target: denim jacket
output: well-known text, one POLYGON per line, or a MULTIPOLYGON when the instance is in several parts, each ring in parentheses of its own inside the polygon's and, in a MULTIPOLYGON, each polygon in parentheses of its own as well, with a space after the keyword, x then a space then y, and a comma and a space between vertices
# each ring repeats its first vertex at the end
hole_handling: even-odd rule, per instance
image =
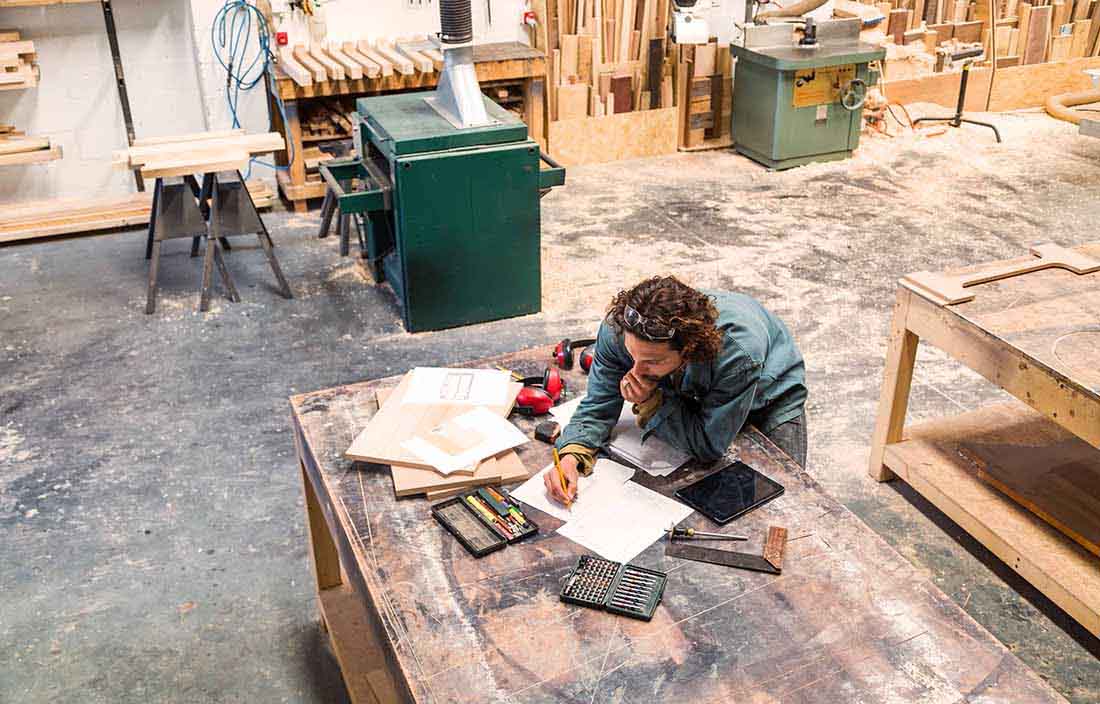
MULTIPOLYGON (((723 455, 750 415, 759 429, 765 433, 801 414, 807 395, 803 359, 786 325, 750 296, 728 292, 706 292, 713 297, 719 314, 716 324, 723 334, 723 345, 716 358, 708 363, 688 363, 681 372, 660 379, 661 405, 644 421, 643 438, 653 434, 703 461, 712 461, 723 455)), ((559 450, 573 444, 594 450, 604 446, 622 411, 621 378, 634 366, 620 333, 605 320, 600 326, 586 395, 556 443, 559 450)))

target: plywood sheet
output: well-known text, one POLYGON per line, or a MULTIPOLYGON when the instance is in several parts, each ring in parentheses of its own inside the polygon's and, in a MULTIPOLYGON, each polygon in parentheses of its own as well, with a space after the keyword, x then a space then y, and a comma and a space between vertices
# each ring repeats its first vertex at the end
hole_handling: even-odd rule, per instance
POLYGON ((559 120, 569 120, 586 117, 588 113, 589 93, 589 85, 577 83, 570 85, 562 85, 557 87, 557 116, 559 120))
MULTIPOLYGON (((1086 90, 1091 87, 1091 82, 1084 69, 1100 68, 1100 57, 1089 57, 1062 62, 1010 67, 999 69, 991 98, 990 111, 1005 111, 1042 106, 1050 95, 1086 90)), ((886 94, 890 100, 906 104, 921 102, 934 103, 952 109, 956 106, 959 87, 958 73, 951 73, 885 82, 886 94)), ((969 111, 984 111, 991 71, 987 68, 973 68, 971 72, 965 109, 969 111)))
POLYGON ((1052 5, 1032 7, 1030 15, 1027 41, 1023 48, 1022 64, 1028 65, 1042 62, 1045 58, 1051 30, 1052 5))
MULTIPOLYGON (((393 393, 355 439, 344 455, 352 460, 385 464, 397 464, 430 469, 429 465, 401 446, 404 441, 461 415, 472 409, 470 404, 427 404, 403 405, 402 401, 410 383, 411 372, 406 375, 393 393)), ((510 387, 509 399, 505 405, 488 409, 503 416, 507 416, 513 406, 516 397, 523 385, 514 382, 510 387)))
POLYGON ((676 107, 656 110, 637 111, 603 117, 561 121, 550 125, 550 149, 553 156, 567 166, 605 162, 675 153, 677 149, 676 138, 676 107))
POLYGON ((1077 438, 1070 436, 1049 445, 1023 445, 998 442, 994 437, 960 443, 960 452, 974 464, 978 476, 1053 526, 1089 551, 1100 556, 1100 452, 1077 438))

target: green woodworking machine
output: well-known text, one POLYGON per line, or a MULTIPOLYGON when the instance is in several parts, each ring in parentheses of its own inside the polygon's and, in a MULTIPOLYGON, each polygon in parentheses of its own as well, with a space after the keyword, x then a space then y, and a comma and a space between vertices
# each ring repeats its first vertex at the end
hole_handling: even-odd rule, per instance
POLYGON ((354 140, 358 159, 324 164, 321 173, 337 200, 342 215, 350 214, 360 231, 360 245, 376 280, 389 282, 401 305, 405 327, 410 332, 434 330, 539 312, 541 304, 540 232, 541 228, 540 198, 552 188, 564 184, 565 170, 541 151, 522 121, 481 94, 473 64, 469 0, 441 0, 442 31, 440 37, 445 63, 437 90, 369 97, 358 99, 354 140))
POLYGON ((861 20, 853 18, 816 23, 808 18, 803 26, 789 23, 746 27, 742 43, 730 46, 737 59, 733 98, 732 130, 736 151, 772 169, 784 169, 813 162, 848 158, 857 147, 862 126, 862 111, 869 87, 875 83, 877 74, 869 69, 869 63, 885 58, 885 49, 859 40, 861 20))

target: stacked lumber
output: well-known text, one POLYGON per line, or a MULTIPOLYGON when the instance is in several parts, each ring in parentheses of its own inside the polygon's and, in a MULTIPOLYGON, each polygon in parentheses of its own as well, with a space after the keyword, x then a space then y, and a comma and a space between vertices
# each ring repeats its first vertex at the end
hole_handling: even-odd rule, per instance
POLYGON ((241 130, 231 130, 223 132, 208 132, 138 141, 130 149, 114 152, 113 165, 117 168, 133 170, 139 168, 143 176, 151 178, 191 175, 215 171, 246 170, 251 156, 285 149, 285 143, 281 134, 273 132, 253 135, 246 134, 241 130))
POLYGON ((365 39, 354 41, 320 41, 308 46, 300 44, 281 48, 278 55, 278 63, 283 72, 301 87, 309 87, 315 82, 373 79, 395 75, 431 74, 442 69, 444 60, 441 51, 424 36, 394 39, 379 38, 373 42, 365 39))
POLYGON ((40 75, 39 67, 36 62, 36 52, 32 41, 21 40, 19 32, 12 30, 0 30, 0 90, 18 90, 37 87, 40 75))
POLYGON ((48 162, 62 158, 62 148, 58 145, 53 145, 48 137, 28 137, 22 132, 9 125, 0 125, 0 166, 48 162))
POLYGON ((349 138, 352 134, 353 127, 352 122, 348 115, 351 111, 346 109, 335 99, 315 101, 303 104, 300 108, 300 123, 304 141, 320 141, 330 139, 342 139, 349 138))
MULTIPOLYGON (((91 199, 55 199, 0 206, 0 244, 60 235, 90 234, 116 228, 148 225, 151 206, 151 192, 144 192, 121 196, 108 196, 91 199)), ((254 180, 246 184, 257 208, 270 207, 274 201, 274 193, 265 181, 254 180)))
POLYGON ((620 114, 626 112, 673 107, 672 64, 668 56, 667 27, 670 0, 537 0, 533 4, 538 21, 535 43, 551 57, 549 101, 551 121, 620 114))
MULTIPOLYGON (((951 49, 950 41, 960 45, 981 44, 987 53, 982 63, 991 63, 995 55, 998 68, 1100 56, 1100 0, 993 0, 994 17, 990 17, 988 0, 892 0, 888 2, 864 3, 873 6, 887 16, 884 30, 887 41, 899 46, 923 43, 930 53, 947 54, 951 49)), ((946 64, 940 57, 936 59, 937 70, 946 64)))
POLYGON ((733 63, 729 47, 711 43, 706 45, 678 45, 677 84, 680 112, 678 140, 680 149, 714 148, 732 145, 731 124, 733 63))

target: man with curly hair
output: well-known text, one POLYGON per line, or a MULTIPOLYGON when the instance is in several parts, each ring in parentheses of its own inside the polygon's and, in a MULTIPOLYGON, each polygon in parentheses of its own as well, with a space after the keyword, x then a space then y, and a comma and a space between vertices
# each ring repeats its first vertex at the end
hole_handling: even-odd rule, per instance
POLYGON ((805 466, 807 448, 804 406, 807 394, 802 356, 785 324, 750 296, 729 292, 703 293, 670 276, 650 278, 616 295, 599 330, 586 396, 557 441, 567 485, 564 491, 552 472, 544 475, 547 492, 562 504, 576 497, 578 473, 591 473, 596 450, 605 445, 625 402, 629 402, 645 438, 652 434, 706 462, 720 458, 746 423, 754 425, 801 466, 805 466))

